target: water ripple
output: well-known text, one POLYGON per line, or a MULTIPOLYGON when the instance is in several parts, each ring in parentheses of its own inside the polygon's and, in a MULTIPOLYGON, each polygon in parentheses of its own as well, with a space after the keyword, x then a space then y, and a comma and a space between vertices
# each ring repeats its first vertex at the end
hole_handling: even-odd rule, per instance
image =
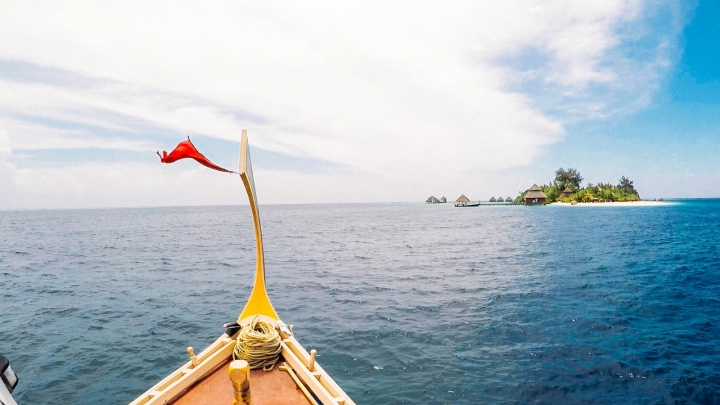
MULTIPOLYGON (((657 207, 577 209, 508 207, 456 209, 448 205, 311 205, 262 207, 266 250, 268 288, 276 308, 307 348, 319 349, 318 360, 359 404, 517 404, 720 403, 720 249, 720 201, 709 200, 657 207)), ((254 265, 254 239, 248 206, 101 210, 0 212, 0 347, 21 377, 17 400, 29 404, 74 403, 90 404, 127 403, 186 360, 185 347, 203 348, 222 333, 221 323, 236 318, 249 293, 254 265)))

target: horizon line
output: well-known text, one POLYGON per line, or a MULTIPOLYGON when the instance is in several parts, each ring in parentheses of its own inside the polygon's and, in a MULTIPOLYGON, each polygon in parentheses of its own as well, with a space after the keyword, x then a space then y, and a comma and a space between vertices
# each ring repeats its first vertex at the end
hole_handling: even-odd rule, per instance
MULTIPOLYGON (((33 208, 0 208, 0 212, 44 211, 62 211, 85 210, 101 210, 124 209, 142 209, 165 208, 183 208, 206 207, 230 207, 249 206, 249 203, 240 203, 238 204, 224 204, 172 205, 124 206, 114 207, 110 206, 102 207, 83 207, 33 208)), ((327 202, 305 203, 259 203, 260 206, 302 205, 348 205, 352 204, 359 205, 365 204, 369 205, 376 204, 384 205, 389 204, 420 204, 425 205, 426 201, 397 201, 395 202, 327 202)), ((705 200, 720 199, 720 196, 716 197, 657 197, 667 201, 692 200, 705 200)), ((652 201, 651 197, 640 201, 652 201)), ((450 201, 444 204, 453 204, 450 201)), ((429 205, 438 205, 443 203, 429 205)))

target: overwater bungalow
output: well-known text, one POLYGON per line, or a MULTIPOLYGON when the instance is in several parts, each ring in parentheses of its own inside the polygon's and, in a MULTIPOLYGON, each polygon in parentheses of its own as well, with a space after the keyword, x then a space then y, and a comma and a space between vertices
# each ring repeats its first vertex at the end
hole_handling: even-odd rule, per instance
POLYGON ((431 196, 426 200, 426 204, 436 204, 440 202, 441 201, 436 198, 437 197, 431 196))
POLYGON ((547 197, 542 191, 542 190, 537 184, 533 184, 533 185, 524 196, 524 205, 541 205, 546 203, 547 197))
POLYGON ((490 202, 497 202, 496 198, 495 197, 491 197, 489 201, 490 202))
POLYGON ((456 206, 454 207, 476 207, 480 205, 481 204, 479 201, 473 202, 468 199, 465 195, 461 195, 456 201, 454 205, 456 206))
POLYGON ((507 197, 505 200, 506 203, 512 203, 513 201, 514 200, 510 197, 507 197))
POLYGON ((496 201, 499 202, 504 202, 504 201, 503 197, 498 197, 496 201))
POLYGON ((446 196, 445 198, 444 196, 440 198, 439 201, 441 203, 446 203, 447 201, 446 196))

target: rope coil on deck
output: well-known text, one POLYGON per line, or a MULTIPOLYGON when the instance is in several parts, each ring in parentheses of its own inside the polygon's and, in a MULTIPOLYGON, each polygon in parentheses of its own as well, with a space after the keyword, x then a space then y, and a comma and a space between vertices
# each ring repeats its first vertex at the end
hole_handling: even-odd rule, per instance
POLYGON ((257 369, 261 368, 266 371, 270 371, 278 361, 282 350, 281 345, 281 338, 279 334, 272 325, 259 320, 259 316, 255 316, 250 323, 243 326, 240 331, 237 337, 233 355, 233 360, 244 360, 248 362, 251 369, 257 369))

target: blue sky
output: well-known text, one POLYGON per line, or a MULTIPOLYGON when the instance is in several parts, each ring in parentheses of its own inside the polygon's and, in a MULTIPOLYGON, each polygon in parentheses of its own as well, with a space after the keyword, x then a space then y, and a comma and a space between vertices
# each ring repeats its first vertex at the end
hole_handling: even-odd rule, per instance
POLYGON ((548 183, 558 167, 579 169, 588 182, 616 182, 621 175, 631 177, 643 197, 719 197, 720 102, 720 6, 717 2, 639 1, 571 2, 560 0, 480 4, 458 1, 439 7, 433 2, 394 2, 371 6, 364 2, 287 4, 215 2, 208 6, 179 2, 170 12, 161 1, 87 6, 72 2, 50 5, 28 2, 0 6, 0 20, 7 32, 0 40, 0 189, 0 209, 245 203, 237 179, 209 171, 187 161, 160 166, 155 150, 170 150, 189 135, 204 154, 223 166, 236 166, 239 132, 248 128, 261 203, 423 201, 429 194, 454 198, 463 193, 474 199, 516 195, 534 183, 548 183))
MULTIPOLYGON (((581 170, 587 182, 616 182, 621 175, 630 176, 646 197, 673 197, 677 198, 720 197, 720 124, 720 40, 720 2, 701 1, 687 5, 684 11, 685 24, 678 38, 677 60, 659 82, 650 102, 638 110, 606 119, 578 122, 566 127, 567 135, 565 140, 551 146, 545 155, 535 161, 532 168, 519 168, 520 173, 535 172, 538 167, 549 173, 557 167, 575 167, 581 170)), ((552 177, 551 173, 538 181, 549 182, 552 177)))

